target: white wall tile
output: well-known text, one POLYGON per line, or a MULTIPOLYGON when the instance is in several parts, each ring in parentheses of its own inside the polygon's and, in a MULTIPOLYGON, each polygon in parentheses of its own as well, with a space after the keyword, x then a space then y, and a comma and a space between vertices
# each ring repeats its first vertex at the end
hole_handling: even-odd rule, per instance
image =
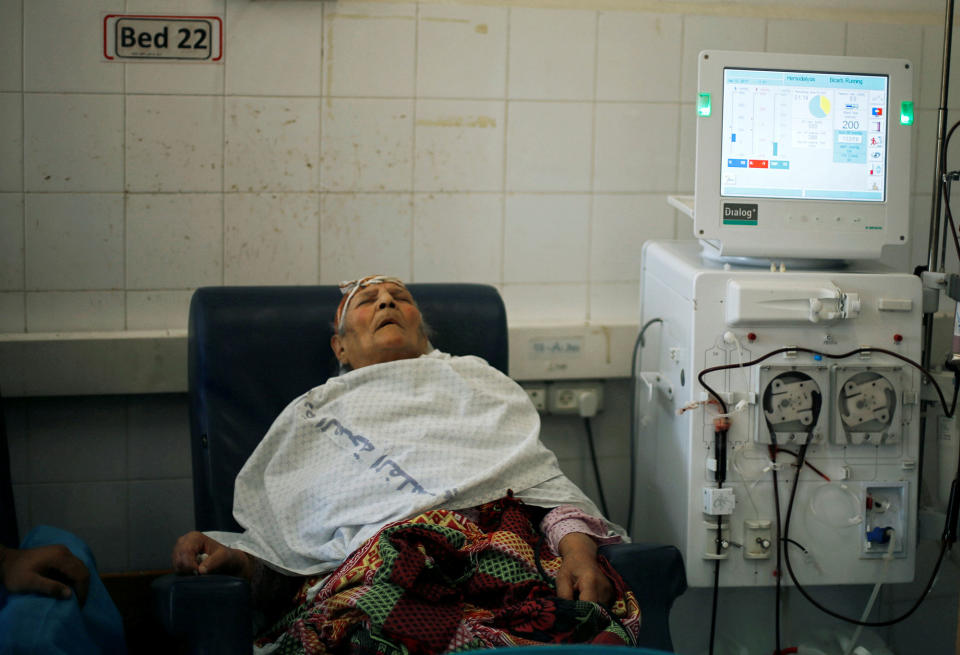
POLYGON ((698 55, 701 50, 708 49, 734 50, 759 52, 765 50, 765 19, 733 17, 685 15, 683 20, 684 30, 681 78, 681 101, 690 102, 696 100, 698 69, 698 55))
POLYGON ((414 189, 420 191, 495 191, 503 188, 504 148, 504 103, 500 101, 470 101, 420 100, 417 104, 415 136, 416 149, 414 189))
POLYGON ((597 20, 597 12, 577 10, 533 9, 513 7, 510 16, 508 94, 510 98, 528 99, 587 100, 594 97, 594 81, 597 20))
MULTIPOLYGON (((913 147, 915 154, 913 177, 913 190, 917 193, 931 194, 934 176, 936 153, 938 110, 916 110, 913 137, 913 147)), ((956 148, 959 137, 956 132, 951 139, 950 147, 946 149, 947 159, 947 171, 957 170, 960 166, 960 149, 956 148)))
POLYGON ((640 280, 640 251, 645 240, 652 239, 673 239, 675 231, 673 208, 667 204, 666 196, 655 194, 629 195, 606 195, 596 194, 593 199, 593 219, 590 243, 590 280, 604 282, 640 280))
POLYGON ((680 101, 680 83, 682 19, 679 15, 632 12, 601 12, 599 18, 599 34, 597 80, 597 99, 615 101, 680 101))
POLYGON ((508 322, 512 324, 526 324, 547 325, 555 323, 578 323, 586 320, 587 284, 505 284, 501 292, 507 309, 508 322))
POLYGON ((127 441, 127 413, 125 400, 102 396, 90 398, 53 398, 31 401, 28 407, 30 450, 29 481, 33 483, 95 481, 107 481, 127 479, 126 445, 127 441))
POLYGON ((0 0, 0 91, 22 91, 22 0, 0 0))
POLYGON ((506 188, 510 191, 589 191, 591 186, 591 148, 593 117, 593 104, 582 103, 509 102, 508 107, 506 188))
POLYGON ((124 65, 120 63, 109 63, 102 60, 102 15, 124 11, 124 0, 85 0, 81 2, 61 2, 57 0, 30 0, 24 3, 24 88, 28 91, 65 92, 97 92, 118 93, 122 91, 124 65))
POLYGON ((132 396, 128 401, 127 476, 132 480, 146 480, 164 478, 189 478, 192 473, 190 442, 189 402, 185 394, 158 394, 147 396, 132 396))
POLYGON ((417 96, 423 98, 504 98, 506 93, 507 9, 503 7, 457 6, 424 4, 420 6, 417 42, 417 96))
MULTIPOLYGON (((939 107, 942 70, 943 46, 943 25, 923 27, 923 38, 922 60, 915 63, 914 76, 920 76, 920 91, 917 99, 918 107, 935 109, 939 107)), ((952 48, 949 85, 948 91, 960 88, 960 62, 956 54, 957 50, 952 48)), ((953 109, 960 106, 960 97, 955 93, 949 93, 948 102, 949 108, 953 109)))
POLYGON ((323 21, 323 3, 267 3, 231 1, 227 3, 225 33, 226 93, 233 95, 268 95, 320 96, 320 70, 323 21))
POLYGON ((913 97, 919 99, 921 63, 923 59, 923 29, 921 25, 848 23, 847 28, 846 55, 853 56, 903 58, 909 59, 914 68, 913 97))
POLYGON ((22 194, 13 194, 1 193, 0 198, 0 235, 4 235, 0 242, 0 290, 24 290, 24 225, 23 198, 22 194))
POLYGON ((133 570, 153 570, 169 568, 173 545, 180 536, 194 529, 194 520, 192 482, 188 477, 184 479, 135 482, 129 482, 128 519, 129 539, 129 568, 133 570))
POLYGON ((416 67, 415 54, 416 24, 416 9, 414 4, 391 4, 339 2, 335 5, 325 4, 323 54, 324 70, 323 95, 332 96, 410 97, 414 96, 416 67))
POLYGON ((126 329, 133 330, 174 329, 187 329, 188 323, 189 306, 193 290, 185 291, 129 291, 126 295, 126 329))
POLYGON ((771 52, 834 55, 844 55, 844 49, 846 26, 841 22, 834 22, 806 20, 769 20, 767 24, 767 50, 771 52))
POLYGON ((596 194, 594 198, 591 242, 590 281, 631 281, 640 279, 640 254, 643 242, 649 239, 673 239, 675 231, 673 208, 666 203, 666 196, 657 194, 629 195, 608 195, 596 194))
POLYGON ((693 194, 695 186, 696 166, 696 133, 697 127, 696 122, 697 118, 695 105, 689 104, 684 104, 679 107, 679 145, 677 149, 677 180, 674 187, 679 193, 693 194))
MULTIPOLYGON (((632 323, 637 321, 639 316, 639 281, 631 282, 603 282, 590 284, 590 312, 589 320, 594 323, 632 323)), ((637 255, 639 260, 639 251, 637 255)))
POLYGON ((127 94, 221 95, 224 91, 224 64, 190 63, 130 62, 125 68, 125 89, 127 94))
POLYGON ((25 294, 21 292, 0 292, 0 333, 23 333, 26 329, 25 306, 25 294))
POLYGON ((598 191, 672 191, 676 180, 680 106, 672 104, 649 104, 599 103, 596 108, 596 162, 594 188, 598 191))
POLYGON ((506 197, 504 263, 504 281, 508 283, 553 282, 578 282, 586 279, 588 256, 588 229, 590 217, 590 199, 589 195, 551 194, 511 194, 506 197))
POLYGON ((46 524, 70 531, 85 541, 95 555, 98 570, 101 574, 127 571, 128 565, 127 482, 95 482, 91 483, 46 484, 32 485, 30 491, 30 505, 32 525, 46 524))
POLYGON ((495 283, 500 281, 501 275, 503 208, 500 194, 416 194, 414 201, 414 251, 412 279, 417 282, 472 282, 495 283))
POLYGON ((0 93, 0 191, 21 191, 23 187, 23 137, 22 106, 23 98, 21 93, 0 93))
POLYGON ((412 197, 405 193, 381 193, 377 194, 328 194, 323 197, 320 242, 321 251, 320 284, 332 284, 370 274, 376 273, 410 279, 412 267, 412 218, 412 197))
POLYGON ((25 99, 25 175, 26 191, 122 191, 123 159, 123 121, 122 111, 123 99, 120 95, 90 95, 26 94, 25 99))
POLYGON ((124 282, 124 217, 123 196, 119 194, 27 194, 25 203, 26 255, 26 288, 32 290, 78 290, 121 289, 124 282))
POLYGON ((412 179, 414 101, 382 99, 329 99, 323 102, 323 115, 321 132, 322 160, 321 180, 324 189, 335 191, 381 191, 409 190, 412 179))
POLYGON ((128 12, 134 12, 172 13, 174 12, 194 14, 219 14, 223 12, 226 0, 126 0, 128 12))
POLYGON ((236 191, 316 191, 319 183, 319 99, 231 97, 227 99, 225 134, 225 189, 236 191))
POLYGON ((125 181, 127 191, 220 191, 222 183, 223 141, 223 98, 206 96, 181 96, 137 95, 126 98, 125 181))
POLYGON ((126 252, 128 289, 191 289, 199 286, 220 284, 222 279, 222 198, 218 195, 190 194, 128 195, 127 206, 127 229, 126 252))
POLYGON ((224 284, 264 285, 269 284, 317 284, 319 264, 320 194, 306 194, 227 194, 225 198, 224 284))
POLYGON ((32 292, 26 294, 26 323, 28 332, 91 331, 120 330, 124 329, 124 292, 114 291, 64 291, 62 292, 32 292))

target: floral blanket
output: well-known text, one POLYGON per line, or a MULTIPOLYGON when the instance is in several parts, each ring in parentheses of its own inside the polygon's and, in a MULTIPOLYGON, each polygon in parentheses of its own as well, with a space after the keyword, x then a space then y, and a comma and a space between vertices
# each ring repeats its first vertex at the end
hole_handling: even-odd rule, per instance
POLYGON ((297 595, 295 608, 259 637, 256 643, 280 654, 347 653, 368 655, 435 654, 505 646, 554 643, 635 644, 641 616, 637 600, 602 556, 599 562, 616 588, 616 601, 609 608, 590 602, 557 598, 553 582, 561 562, 551 554, 534 527, 529 507, 509 496, 482 506, 476 523, 451 510, 431 510, 413 518, 385 526, 327 578, 317 591, 318 578, 308 578, 297 595))

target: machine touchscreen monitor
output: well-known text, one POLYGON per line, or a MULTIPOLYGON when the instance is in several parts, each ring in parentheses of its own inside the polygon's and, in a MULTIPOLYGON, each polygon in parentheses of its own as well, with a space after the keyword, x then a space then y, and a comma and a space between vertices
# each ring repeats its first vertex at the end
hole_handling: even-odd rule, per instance
POLYGON ((912 68, 906 60, 707 51, 700 53, 696 189, 694 215, 694 234, 722 255, 768 258, 859 259, 880 257, 883 245, 905 244, 909 234, 910 125, 901 124, 901 104, 910 100, 912 92, 912 68))

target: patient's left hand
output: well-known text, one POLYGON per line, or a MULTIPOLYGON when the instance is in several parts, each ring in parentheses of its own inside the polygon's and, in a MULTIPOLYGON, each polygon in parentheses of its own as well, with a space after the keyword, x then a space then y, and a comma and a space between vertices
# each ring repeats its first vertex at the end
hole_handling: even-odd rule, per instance
POLYGON ((593 539, 586 534, 573 532, 563 537, 557 547, 563 560, 556 579, 557 595, 563 598, 597 602, 608 605, 614 600, 614 589, 611 582, 602 571, 597 560, 597 546, 593 539))

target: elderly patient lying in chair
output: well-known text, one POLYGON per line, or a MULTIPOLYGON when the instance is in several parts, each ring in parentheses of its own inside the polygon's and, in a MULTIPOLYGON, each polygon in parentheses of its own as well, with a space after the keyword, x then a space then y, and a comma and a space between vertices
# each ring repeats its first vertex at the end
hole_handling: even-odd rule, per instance
POLYGON ((455 357, 433 349, 417 305, 400 279, 372 276, 344 285, 331 345, 345 372, 296 399, 282 412, 239 473, 235 485, 234 514, 244 533, 187 533, 174 546, 173 563, 178 573, 226 573, 250 579, 254 605, 269 618, 257 641, 283 652, 432 653, 512 645, 559 642, 633 644, 640 621, 638 604, 617 573, 597 553, 597 545, 624 540, 623 529, 605 520, 592 502, 560 472, 555 456, 539 441, 539 417, 522 388, 478 357, 455 357))

